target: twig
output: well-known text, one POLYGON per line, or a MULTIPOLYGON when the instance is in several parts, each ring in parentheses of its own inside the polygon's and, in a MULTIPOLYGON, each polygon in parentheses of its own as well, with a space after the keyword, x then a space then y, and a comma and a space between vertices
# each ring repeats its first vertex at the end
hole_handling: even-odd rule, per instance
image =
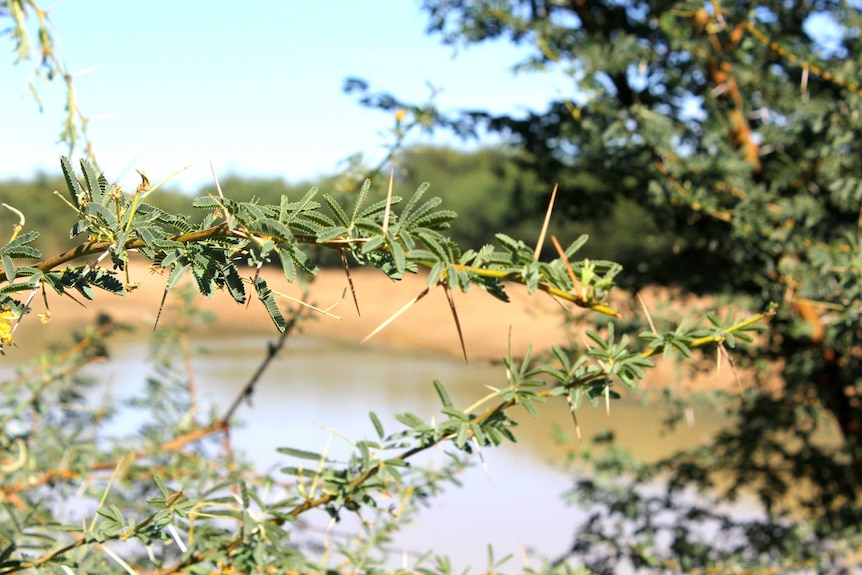
POLYGON ((412 306, 428 294, 431 288, 426 287, 426 288, 376 328, 361 341, 361 343, 365 343, 373 337, 405 312, 412 306))
POLYGON ((640 293, 638 293, 637 298, 644 312, 652 332, 652 333, 656 334, 658 333, 652 319, 647 307, 640 293))
POLYGON ((383 237, 385 237, 388 232, 391 210, 391 205, 394 182, 394 165, 390 171, 389 185, 387 193, 386 204, 382 226, 383 237))
POLYGON ((549 225, 558 188, 558 184, 555 184, 551 196, 541 231, 534 252, 534 258, 537 259, 539 258, 549 225))
POLYGON ((468 360, 465 343, 460 322, 458 317, 452 293, 447 284, 443 284, 444 291, 447 297, 452 314, 456 327, 465 363, 468 363, 468 360))
POLYGON ((230 420, 243 401, 251 397, 258 382, 263 374, 278 354, 283 348, 288 338, 292 333, 297 324, 302 318, 304 312, 304 308, 300 307, 292 315, 276 342, 268 344, 266 356, 225 413, 215 425, 221 428, 228 429, 230 420))
POLYGON ((344 250, 339 250, 339 254, 341 259, 342 265, 346 275, 353 299, 358 316, 361 317, 360 309, 358 304, 358 300, 351 274, 349 268, 347 259, 344 250))

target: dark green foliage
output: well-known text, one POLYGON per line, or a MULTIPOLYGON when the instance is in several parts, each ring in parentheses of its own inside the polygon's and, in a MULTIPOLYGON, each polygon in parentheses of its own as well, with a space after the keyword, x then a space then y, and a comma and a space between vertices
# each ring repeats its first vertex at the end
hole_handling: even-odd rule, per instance
MULTIPOLYGON (((469 224, 454 228, 451 235, 459 244, 478 245, 493 242, 495 233, 501 228, 518 237, 537 238, 542 224, 541 214, 547 206, 548 195, 555 182, 563 184, 563 192, 551 222, 551 229, 558 237, 570 237, 584 233, 594 238, 583 255, 592 258, 605 258, 620 262, 627 271, 625 282, 633 282, 650 269, 664 267, 668 248, 672 243, 672 236, 661 231, 649 210, 630 200, 624 200, 599 208, 583 198, 599 196, 607 200, 613 198, 612 191, 587 172, 559 174, 559 180, 550 181, 536 169, 529 154, 509 147, 499 149, 487 148, 470 153, 441 148, 416 147, 406 150, 400 159, 399 175, 406 186, 412 188, 426 181, 434 182, 434 190, 453 211, 474 214, 469 224)), ((553 255, 546 246, 545 257, 553 255)))
MULTIPOLYGON (((862 270, 859 259, 862 152, 862 92, 858 84, 862 54, 862 15, 859 4, 833 1, 813 3, 589 2, 423 0, 430 31, 455 46, 502 40, 522 45, 525 59, 514 64, 521 71, 567 74, 574 84, 570 94, 555 95, 547 108, 516 116, 472 111, 450 115, 425 110, 387 94, 372 94, 361 80, 348 83, 366 105, 408 109, 462 135, 489 130, 507 136, 521 163, 549 188, 558 181, 563 212, 611 213, 610 205, 628 203, 648 211, 651 220, 674 237, 662 258, 635 264, 641 281, 670 285, 697 293, 722 294, 756 310, 777 301, 777 317, 755 351, 735 364, 754 373, 758 383, 780 370, 782 388, 752 386, 743 398, 722 398, 739 423, 716 440, 710 450, 679 456, 690 463, 677 471, 679 485, 734 486, 715 493, 719 500, 753 489, 760 492, 768 520, 747 530, 728 517, 730 531, 742 538, 738 547, 716 550, 681 521, 670 549, 658 549, 647 526, 660 501, 631 498, 629 508, 618 490, 604 502, 622 524, 607 529, 647 529, 630 549, 610 542, 594 557, 590 541, 605 540, 588 528, 572 556, 604 558, 588 564, 600 572, 614 572, 623 558, 652 570, 707 570, 729 565, 765 570, 842 572, 854 561, 841 559, 849 547, 856 556, 862 541, 858 501, 862 479, 862 352, 859 311, 862 270), (787 517, 771 514, 790 497, 784 488, 761 490, 760 485, 784 486, 788 467, 798 485, 811 486, 813 503, 791 514, 808 536, 787 530, 787 517), (810 444, 806 430, 830 427, 833 421, 843 439, 842 447, 824 451, 810 444), (572 181, 586 173, 592 187, 572 181), (779 543, 781 533, 800 545, 779 543), (801 439, 787 447, 785 437, 801 439), (808 464, 814 452, 820 465, 808 464)), ((693 334, 681 328, 666 335, 644 333, 647 342, 686 354, 693 334)), ((525 205, 535 221, 546 202, 525 205)), ((663 504, 672 509, 678 502, 671 496, 663 504)), ((595 503, 596 490, 586 500, 595 503)))

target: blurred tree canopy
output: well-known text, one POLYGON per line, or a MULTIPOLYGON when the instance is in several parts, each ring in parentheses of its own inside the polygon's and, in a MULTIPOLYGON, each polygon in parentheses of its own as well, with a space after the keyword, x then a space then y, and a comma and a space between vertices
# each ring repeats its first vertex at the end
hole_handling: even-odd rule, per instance
MULTIPOLYGON (((409 190, 425 182, 431 182, 433 191, 457 212, 471 214, 469 225, 452 230, 454 240, 475 246, 493 243, 495 230, 508 229, 514 237, 538 238, 542 220, 541 214, 547 205, 547 184, 524 152, 516 148, 486 148, 473 152, 464 152, 451 149, 416 146, 408 149, 399 157, 400 175, 409 190)), ((592 240, 581 250, 585 256, 596 259, 605 258, 621 263, 627 270, 626 278, 620 278, 624 284, 638 281, 650 267, 662 265, 662 258, 673 239, 672 235, 660 230, 650 214, 632 201, 623 199, 605 212, 588 215, 579 211, 576 205, 570 203, 565 214, 555 214, 553 221, 555 233, 561 237, 576 237, 585 232, 592 240)), ((567 177, 569 184, 592 189, 601 185, 590 173, 583 171, 567 177)))
MULTIPOLYGON (((694 570, 730 563, 766 569, 838 572, 855 563, 851 551, 860 545, 862 466, 862 345, 860 341, 860 226, 862 144, 859 79, 862 42, 859 3, 841 1, 677 2, 553 0, 423 0, 430 32, 458 49, 487 42, 511 42, 523 48, 525 57, 512 65, 520 74, 562 73, 572 80, 569 94, 549 95, 549 107, 522 115, 475 111, 448 113, 400 100, 397 95, 373 91, 363 80, 349 79, 345 87, 367 106, 421 115, 426 124, 471 138, 488 131, 505 135, 531 169, 546 197, 555 181, 561 185, 558 200, 567 214, 605 214, 624 200, 646 209, 659 226, 675 235, 662 265, 643 270, 650 280, 692 292, 726 294, 739 306, 779 304, 779 311, 758 351, 742 363, 757 379, 741 396, 729 396, 723 407, 737 416, 735 426, 716 438, 710 448, 685 454, 655 467, 610 465, 615 472, 624 467, 639 483, 670 476, 669 493, 655 497, 619 487, 574 543, 571 553, 590 558, 596 571, 612 572, 623 556, 635 566, 660 568, 643 549, 674 559, 679 569, 694 570), (718 501, 735 500, 742 491, 756 493, 762 506, 763 518, 747 522, 716 512, 715 502, 682 506, 678 495, 690 485, 712 489, 718 501), (843 439, 838 447, 819 444, 814 435, 836 424, 843 439), (673 508, 680 522, 657 521, 658 510, 673 508), (615 536, 623 523, 631 526, 626 537, 615 536), (781 385, 767 383, 778 375, 781 385)), ((528 219, 543 211, 547 202, 536 200, 519 206, 528 219)), ((595 502, 597 484, 581 484, 595 502)))

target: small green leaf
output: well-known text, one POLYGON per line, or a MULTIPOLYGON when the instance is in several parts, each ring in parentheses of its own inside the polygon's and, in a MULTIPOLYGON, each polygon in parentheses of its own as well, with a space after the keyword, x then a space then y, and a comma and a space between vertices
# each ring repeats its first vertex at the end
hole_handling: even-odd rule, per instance
POLYGON ((170 272, 165 288, 168 292, 175 287, 179 282, 184 275, 188 270, 190 266, 186 264, 176 264, 170 272))
POLYGON ((213 210, 223 208, 222 203, 219 198, 215 197, 211 195, 195 197, 191 205, 195 208, 206 209, 213 210))
POLYGON ((6 280, 10 282, 14 280, 16 276, 16 270, 13 262, 11 258, 4 254, 2 257, 2 262, 6 276, 6 280))
POLYGON ((412 428, 418 428, 427 426, 423 420, 413 413, 407 412, 408 413, 397 414, 395 417, 396 420, 405 425, 412 428))
POLYGON ((312 200, 318 191, 318 187, 311 187, 302 199, 298 202, 294 204, 289 204, 287 207, 293 212, 284 221, 288 223, 295 219, 299 214, 308 209, 312 209, 318 205, 316 202, 312 202, 312 200))
POLYGON ((360 452, 361 464, 361 469, 367 469, 370 465, 371 457, 369 449, 367 442, 360 441, 356 443, 356 445, 360 452))
POLYGON ((101 204, 103 200, 102 193, 103 190, 102 185, 104 181, 96 172, 92 164, 87 159, 81 158, 80 163, 85 183, 90 193, 91 201, 97 203, 101 204))
POLYGON ((572 256, 582 247, 586 244, 589 238, 588 234, 583 234, 570 244, 568 248, 564 252, 567 258, 571 259, 572 256))
MULTIPOLYGON (((355 217, 353 221, 357 222, 362 219, 365 219, 384 211, 388 202, 384 199, 373 204, 361 212, 358 217, 355 217)), ((402 201, 402 198, 394 195, 389 203, 392 207, 398 204, 402 201)))
POLYGON ((296 279, 296 267, 289 251, 283 248, 278 249, 279 258, 281 262, 284 274, 287 281, 293 283, 296 279))
POLYGON ((410 215, 415 206, 430 186, 430 183, 426 182, 422 183, 410 199, 404 209, 401 215, 401 220, 405 222, 409 221, 410 215))
POLYGON ((336 226, 331 228, 325 229, 320 232, 316 235, 318 243, 324 243, 347 235, 349 231, 345 226, 336 226))
POLYGON ((454 440, 455 445, 459 448, 463 448, 468 443, 469 439, 469 425, 463 425, 459 427, 459 428, 456 436, 454 440))
POLYGON ((322 198, 341 225, 346 227, 350 225, 350 221, 344 211, 334 198, 328 194, 324 194, 322 198))
POLYGON ((444 262, 440 261, 434 264, 429 274, 427 282, 428 287, 432 287, 437 284, 440 278, 445 267, 444 262))
POLYGON ((415 226, 417 222, 433 209, 441 204, 442 202, 441 198, 437 197, 433 197, 427 201, 421 206, 410 213, 408 217, 406 213, 402 215, 402 220, 405 227, 409 228, 415 226))
POLYGON ((377 434, 381 440, 384 436, 384 429, 377 415, 373 411, 368 414, 371 420, 377 434))
POLYGON ((294 466, 287 466, 280 469, 281 473, 297 477, 314 478, 319 475, 313 470, 294 466))
POLYGON ((392 254, 396 269, 398 273, 403 274, 406 268, 405 250, 403 245, 397 241, 392 241, 390 248, 390 253, 392 254))
POLYGON ((469 417, 466 413, 451 406, 447 406, 440 410, 442 413, 450 416, 461 421, 469 421, 469 417))
POLYGON ((321 454, 305 450, 288 447, 280 447, 275 450, 279 453, 293 457, 310 460, 321 461, 326 461, 326 458, 321 454))
POLYGON ((358 219, 360 212, 361 207, 368 195, 370 189, 371 183, 370 179, 366 179, 363 184, 357 197, 352 216, 350 221, 354 222, 358 219))
POLYGON ((39 232, 27 232, 19 236, 4 246, 0 247, 0 254, 9 256, 13 258, 38 259, 41 257, 41 253, 34 247, 27 245, 39 237, 39 232))
POLYGON ((68 157, 64 156, 61 159, 61 167, 73 205, 80 210, 81 205, 81 201, 87 199, 82 189, 68 157))
POLYGON ((434 378, 433 384, 438 395, 444 407, 449 407, 453 406, 453 402, 448 392, 440 381, 434 378))
POLYGON ((287 326, 286 321, 275 300, 273 292, 269 289, 264 279, 258 276, 253 283, 259 299, 264 305, 267 312, 280 332, 284 332, 287 326))
POLYGON ((162 479, 158 475, 154 475, 153 477, 156 484, 162 496, 166 498, 170 495, 170 492, 165 485, 162 479))
POLYGON ((384 241, 382 237, 378 236, 372 238, 368 241, 364 243, 362 247, 361 252, 365 254, 372 252, 376 250, 383 245, 384 241))

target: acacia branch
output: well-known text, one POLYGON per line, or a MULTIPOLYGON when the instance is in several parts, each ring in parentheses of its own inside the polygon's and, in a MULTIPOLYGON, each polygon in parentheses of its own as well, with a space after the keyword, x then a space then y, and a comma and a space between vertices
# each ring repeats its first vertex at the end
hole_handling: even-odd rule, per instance
MULTIPOLYGON (((88 256, 102 253, 114 246, 113 242, 105 241, 89 241, 76 247, 41 261, 33 266, 41 272, 46 273, 63 264, 88 256)), ((234 230, 224 223, 217 226, 169 238, 172 241, 187 244, 217 238, 235 236, 234 230)), ((139 239, 130 239, 124 245, 124 250, 146 248, 146 243, 139 239)), ((0 282, 9 280, 4 270, 0 271, 0 282)))
MULTIPOLYGON (((47 273, 62 265, 81 258, 102 253, 112 248, 114 244, 108 241, 90 241, 52 257, 43 260, 32 266, 42 272, 47 273)), ((232 228, 225 222, 216 226, 172 237, 167 240, 184 244, 190 244, 214 239, 225 238, 249 239, 249 234, 242 229, 232 228)), ((579 296, 544 283, 539 283, 537 288, 553 296, 569 301, 580 307, 615 317, 620 318, 620 314, 604 304, 589 301, 579 296)), ((517 272, 453 264, 454 269, 468 271, 480 277, 498 279, 526 285, 524 278, 517 272)), ((294 238, 298 243, 315 245, 341 251, 348 245, 363 244, 371 238, 337 238, 319 243, 314 236, 306 234, 295 234, 294 238)), ((139 239, 130 239, 124 245, 125 250, 140 249, 146 247, 146 243, 139 239)), ((8 281, 5 271, 0 270, 0 282, 8 281)))
MULTIPOLYGON (((433 441, 413 447, 392 458, 377 463, 367 469, 345 486, 344 491, 348 493, 358 488, 364 483, 376 475, 386 465, 386 461, 396 460, 405 461, 411 457, 443 442, 454 438, 458 434, 454 432, 440 437, 433 441)), ((290 517, 296 517, 304 512, 327 504, 339 497, 340 493, 330 493, 313 500, 306 501, 287 512, 290 517)), ((743 331, 757 323, 768 320, 775 314, 774 309, 755 315, 723 330, 723 334, 731 334, 736 332, 743 331)), ((515 398, 497 404, 494 408, 476 416, 470 420, 470 424, 479 424, 519 404, 515 398)), ((598 379, 610 375, 605 372, 587 374, 565 387, 571 388, 582 387, 598 379)), ((712 343, 721 343, 726 338, 722 335, 710 335, 693 340, 688 346, 693 347, 702 347, 712 343)), ((645 359, 662 352, 668 344, 664 343, 639 354, 645 359)), ((550 398, 553 390, 549 389, 536 394, 542 398, 550 398)), ((276 524, 283 524, 283 519, 277 519, 276 524)))

